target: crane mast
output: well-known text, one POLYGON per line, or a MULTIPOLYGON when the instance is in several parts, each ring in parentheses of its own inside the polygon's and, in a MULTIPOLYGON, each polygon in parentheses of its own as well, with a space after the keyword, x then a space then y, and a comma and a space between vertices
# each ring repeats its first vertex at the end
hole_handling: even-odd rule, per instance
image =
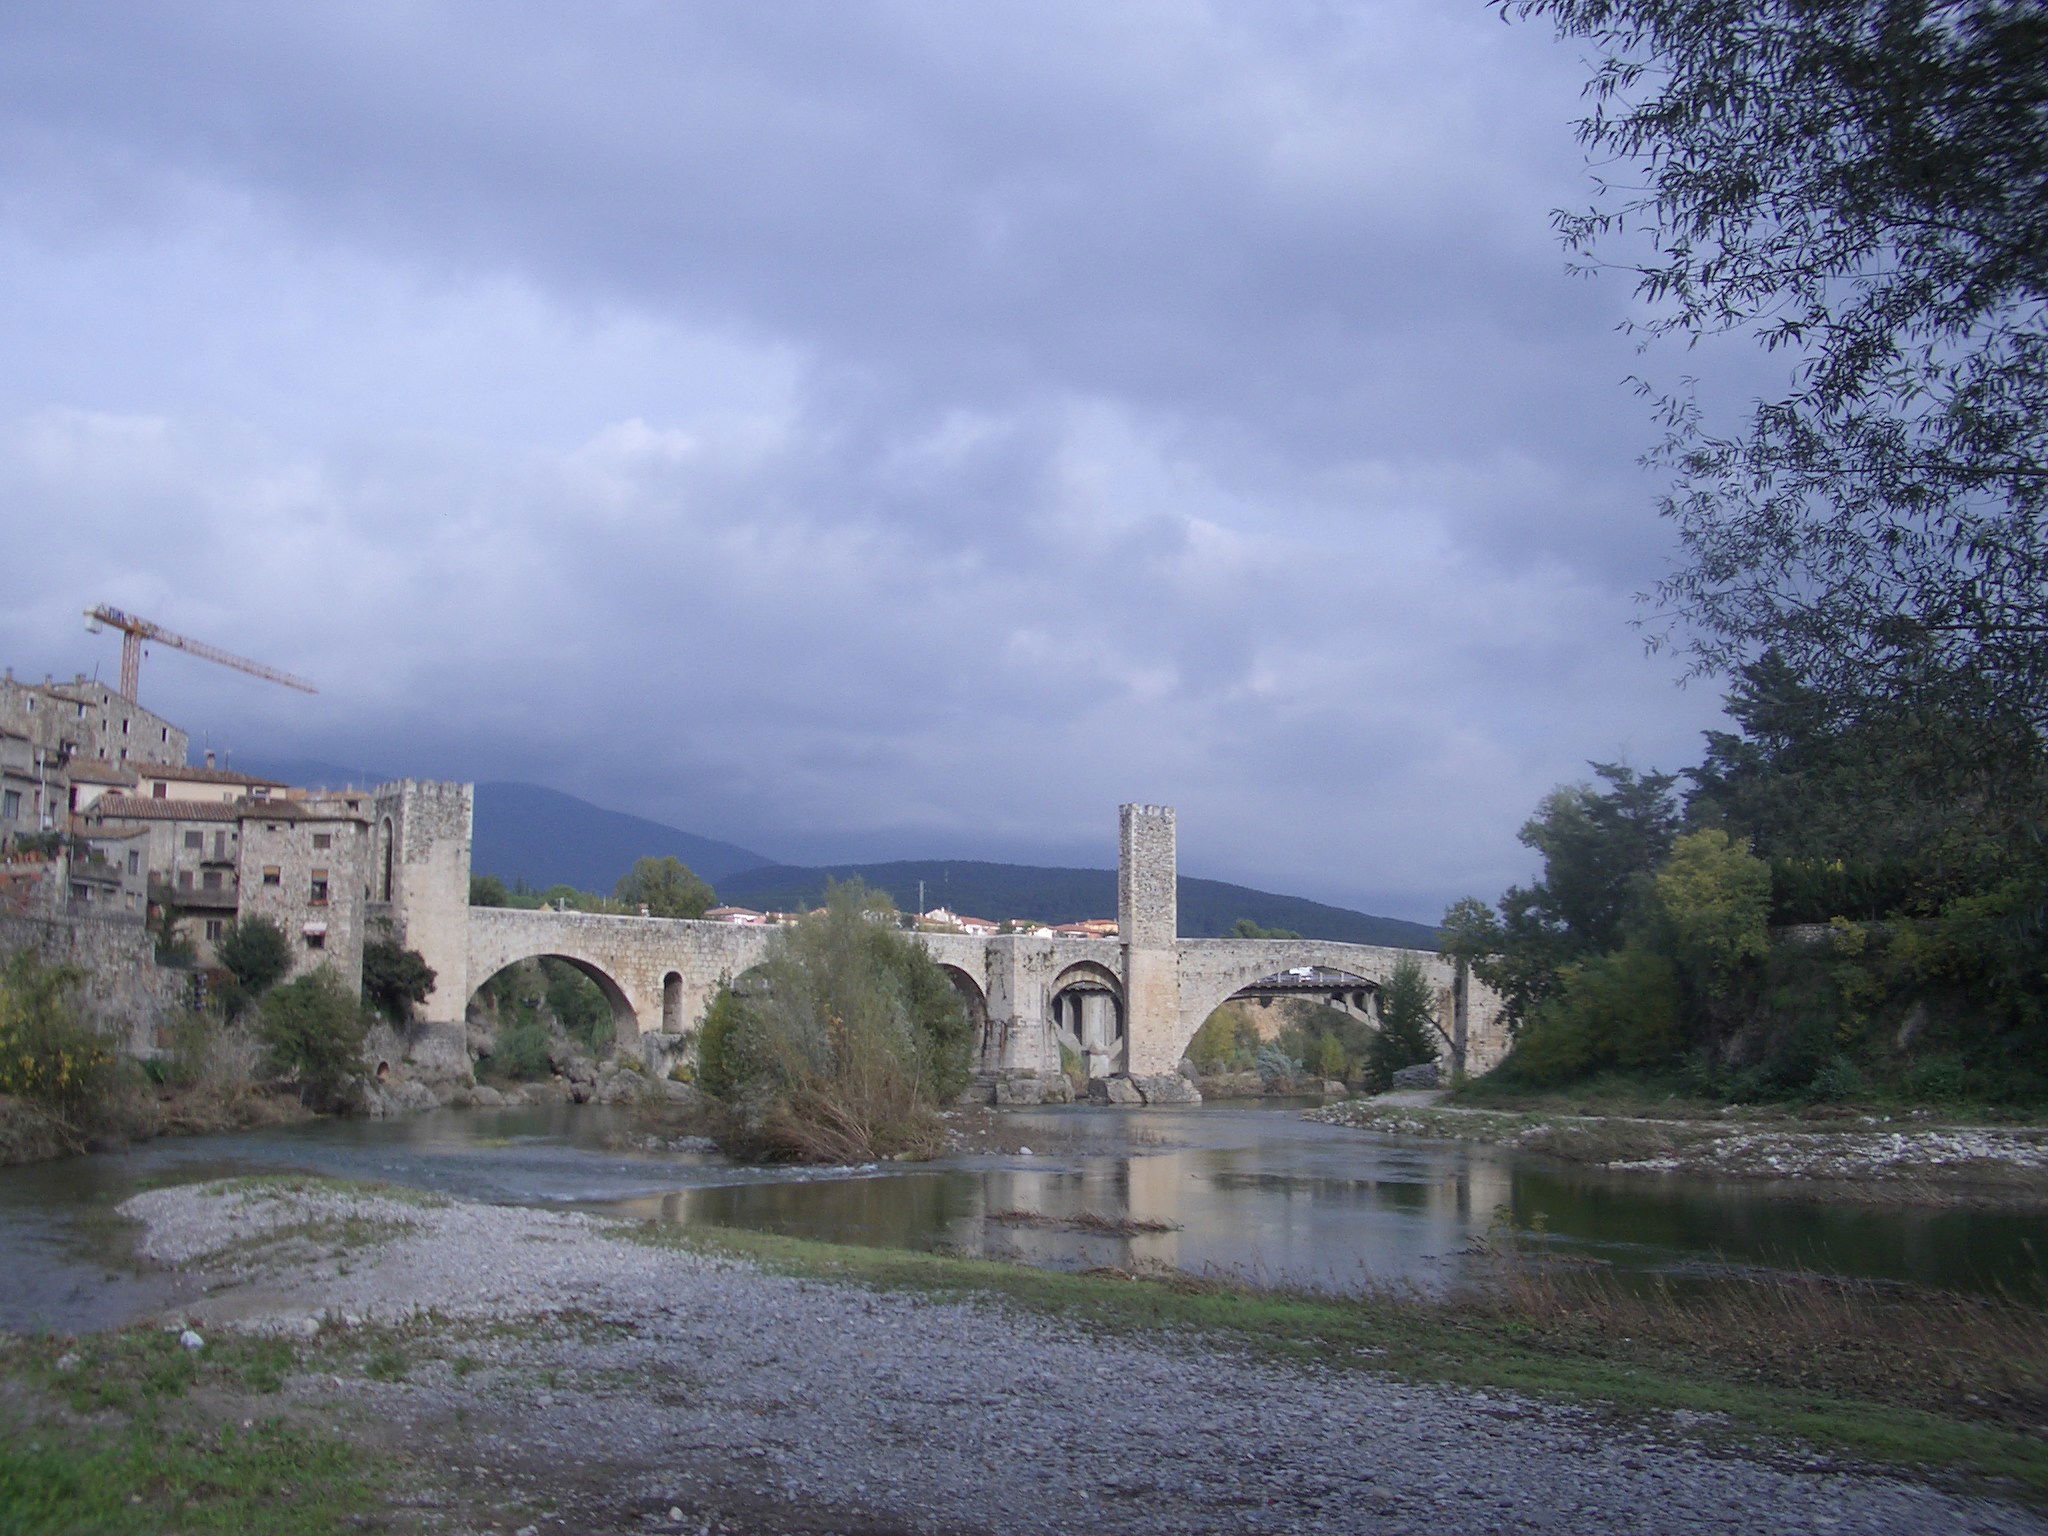
POLYGON ((101 625, 119 630, 123 637, 119 692, 132 703, 139 703, 139 678, 143 642, 147 640, 165 644, 226 667, 308 693, 316 693, 314 685, 291 674, 182 635, 103 603, 85 612, 90 626, 96 633, 101 625))

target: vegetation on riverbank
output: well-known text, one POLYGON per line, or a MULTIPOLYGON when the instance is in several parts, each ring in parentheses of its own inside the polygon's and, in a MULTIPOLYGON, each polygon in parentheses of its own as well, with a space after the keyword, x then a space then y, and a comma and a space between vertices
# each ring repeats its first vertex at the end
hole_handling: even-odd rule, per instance
POLYGON ((2010 760, 1905 752, 1895 723, 1844 718, 1782 663, 1768 656, 1743 669, 1726 705, 1740 730, 1713 733, 1681 804, 1677 776, 1597 763, 1598 785, 1565 785, 1546 798, 1520 835, 1544 859, 1541 878, 1488 904, 1468 898, 1446 912, 1443 947, 1503 995, 1515 1047, 1492 1077, 1512 1089, 1554 1088, 1621 1074, 1723 1102, 1958 1103, 2048 1107, 2048 776, 2037 747, 2010 760))
POLYGON ((763 963, 713 996, 700 1034, 697 1085, 720 1106, 712 1134, 724 1150, 748 1160, 845 1163, 939 1156, 947 1142, 938 1110, 967 1084, 973 1031, 961 997, 925 949, 886 920, 894 909, 856 883, 833 887, 825 907, 775 931, 763 963))
POLYGON ((1610 1276, 1501 1254, 1498 1284, 1479 1292, 1436 1297, 1390 1287, 1355 1299, 1280 1293, 1216 1279, 1103 1271, 1075 1274, 932 1254, 842 1246, 762 1233, 649 1223, 633 1230, 638 1241, 745 1258, 784 1273, 952 1299, 985 1298, 1056 1316, 1065 1324, 1244 1348, 1284 1360, 1370 1370, 1408 1379, 1582 1401, 1629 1413, 1679 1413, 1686 1435, 1733 1445, 1763 1434, 1877 1462, 1974 1474, 2048 1501, 2048 1449, 2039 1429, 2048 1408, 2048 1315, 2020 1305, 1794 1276, 1732 1280, 1685 1294, 1632 1291, 1610 1276))
POLYGON ((334 1020, 355 1024, 354 1041, 360 1042, 359 1006, 343 992, 310 978, 275 989, 233 1022, 216 1013, 184 1012, 171 1021, 166 1054, 146 1064, 120 1054, 116 1040, 86 1017, 76 1002, 81 972, 47 964, 32 951, 22 951, 0 969, 0 1165, 37 1161, 169 1134, 197 1134, 277 1123, 307 1114, 301 1099, 321 1103, 349 1088, 361 1071, 359 1058, 336 1056, 334 1020))

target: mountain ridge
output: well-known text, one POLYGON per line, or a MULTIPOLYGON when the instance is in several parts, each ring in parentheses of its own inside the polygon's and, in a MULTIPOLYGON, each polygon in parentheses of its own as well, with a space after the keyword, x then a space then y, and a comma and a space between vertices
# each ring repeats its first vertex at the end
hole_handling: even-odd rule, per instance
MULTIPOLYGON (((998 921, 1025 917, 1052 924, 1116 915, 1116 871, 967 860, 906 860, 814 866, 771 865, 735 873, 716 883, 721 901, 766 910, 793 910, 820 902, 827 882, 857 878, 886 893, 905 911, 918 908, 918 881, 923 880, 925 909, 942 904, 956 912, 998 921)), ((1438 936, 1433 926, 1183 874, 1178 880, 1179 932, 1187 938, 1226 937, 1240 917, 1267 927, 1292 929, 1308 938, 1406 948, 1436 949, 1438 936)))

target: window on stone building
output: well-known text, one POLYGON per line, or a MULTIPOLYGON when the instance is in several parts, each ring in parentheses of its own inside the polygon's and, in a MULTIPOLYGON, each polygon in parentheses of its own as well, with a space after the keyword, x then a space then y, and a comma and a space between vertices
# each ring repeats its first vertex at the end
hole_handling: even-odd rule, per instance
POLYGON ((204 834, 199 831, 186 831, 183 835, 183 847, 188 850, 200 851, 203 847, 204 834))
POLYGON ((214 858, 219 859, 226 857, 227 833, 222 830, 217 830, 214 835, 214 858))
POLYGON ((192 871, 188 870, 179 870, 177 877, 177 885, 180 890, 190 890, 193 884, 192 871))
POLYGON ((160 780, 153 783, 152 788, 152 798, 160 801, 168 798, 168 783, 160 780))
POLYGON ((332 838, 330 834, 318 833, 313 836, 313 845, 316 850, 327 850, 331 848, 332 838))
POLYGON ((22 797, 20 791, 8 790, 0 794, 0 817, 10 820, 20 820, 20 814, 22 797))
POLYGON ((140 851, 130 849, 127 855, 127 871, 131 876, 140 872, 140 851))
POLYGON ((217 870, 205 870, 202 875, 202 888, 211 891, 218 891, 221 887, 221 872, 217 870))
POLYGON ((311 871, 310 900, 313 905, 325 905, 329 898, 328 870, 324 868, 316 868, 311 871))
POLYGON ((281 866, 264 866, 262 876, 262 884, 267 887, 276 887, 281 886, 281 866))
POLYGON ((325 940, 326 936, 324 932, 309 932, 304 935, 306 947, 312 950, 321 950, 325 948, 325 940))
POLYGON ((218 942, 224 935, 225 920, 216 918, 205 920, 205 936, 209 942, 218 942))

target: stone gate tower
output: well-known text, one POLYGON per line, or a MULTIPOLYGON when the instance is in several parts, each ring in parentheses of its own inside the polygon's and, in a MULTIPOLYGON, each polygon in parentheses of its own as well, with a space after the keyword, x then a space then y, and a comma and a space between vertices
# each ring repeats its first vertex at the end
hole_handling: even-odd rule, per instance
POLYGON ((1120 808, 1118 925, 1123 954, 1128 1059, 1125 1070, 1135 1076, 1173 1073, 1179 1056, 1180 995, 1177 952, 1177 860, 1175 811, 1170 807, 1128 804, 1120 808))

